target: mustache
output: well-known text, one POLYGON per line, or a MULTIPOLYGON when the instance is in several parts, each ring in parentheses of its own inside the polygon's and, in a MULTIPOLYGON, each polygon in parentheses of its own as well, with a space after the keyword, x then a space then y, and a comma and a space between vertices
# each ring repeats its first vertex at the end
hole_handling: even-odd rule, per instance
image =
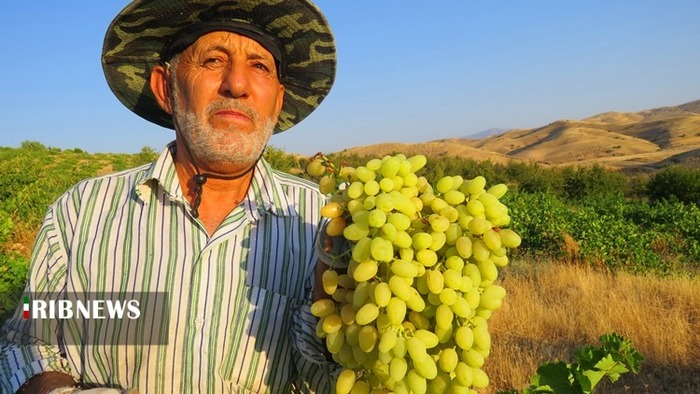
POLYGON ((246 104, 238 100, 232 99, 225 99, 217 101, 211 103, 207 106, 206 111, 208 115, 212 115, 214 112, 222 110, 234 110, 242 113, 249 117, 253 122, 257 124, 259 120, 259 115, 253 108, 246 104))

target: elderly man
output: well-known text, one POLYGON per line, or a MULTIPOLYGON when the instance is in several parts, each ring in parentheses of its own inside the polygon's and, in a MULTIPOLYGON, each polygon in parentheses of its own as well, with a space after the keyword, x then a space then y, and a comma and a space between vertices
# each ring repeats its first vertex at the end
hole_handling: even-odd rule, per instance
POLYGON ((335 77, 335 44, 327 22, 316 6, 305 0, 134 0, 115 18, 106 34, 102 59, 106 78, 113 92, 126 107, 147 120, 175 130, 175 139, 152 165, 81 182, 58 199, 48 211, 36 241, 26 291, 34 299, 49 300, 62 294, 139 294, 142 300, 155 293, 167 296, 167 310, 141 311, 139 319, 81 323, 70 320, 23 318, 22 309, 4 325, 0 361, 0 386, 3 392, 52 393, 84 392, 115 393, 127 390, 145 393, 239 392, 244 393, 331 392, 331 375, 336 366, 327 360, 315 331, 316 319, 308 313, 317 274, 317 244, 324 198, 313 184, 272 169, 260 156, 272 133, 284 131, 305 118, 327 96, 335 77), (138 342, 119 343, 118 332, 135 331, 138 342))

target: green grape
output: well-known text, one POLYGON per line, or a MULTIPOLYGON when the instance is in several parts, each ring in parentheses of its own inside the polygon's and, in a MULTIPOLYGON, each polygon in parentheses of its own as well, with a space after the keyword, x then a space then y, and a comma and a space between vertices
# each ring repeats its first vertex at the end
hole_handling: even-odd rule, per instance
POLYGON ((356 200, 351 200, 347 202, 346 206, 347 212, 349 212, 351 216, 353 215, 359 211, 364 211, 368 210, 364 208, 364 200, 360 199, 356 200))
POLYGON ((464 297, 468 304, 471 309, 477 309, 480 303, 480 295, 479 291, 477 287, 474 287, 465 294, 464 297))
POLYGON ((408 308, 414 311, 420 312, 424 310, 426 305, 422 297, 416 288, 410 287, 413 294, 409 299, 405 301, 408 308))
POLYGON ((398 233, 396 229, 393 225, 389 223, 384 223, 386 224, 382 225, 379 231, 380 236, 384 239, 390 242, 394 240, 396 237, 397 233, 398 233))
POLYGON ((414 251, 409 245, 409 247, 401 248, 399 251, 399 255, 401 260, 403 260, 412 261, 414 256, 414 251))
POLYGON ((355 321, 355 309, 354 309, 352 304, 346 304, 341 307, 340 313, 341 319, 345 325, 350 325, 354 323, 355 321))
POLYGON ((445 176, 441 178, 440 178, 436 184, 436 189, 439 193, 444 194, 451 190, 454 184, 454 179, 450 176, 445 176))
POLYGON ((462 275, 461 272, 453 269, 447 269, 442 273, 444 280, 444 285, 449 288, 454 290, 458 290, 461 286, 461 279, 462 275))
POLYGON ((460 289, 461 293, 465 293, 469 291, 473 288, 474 285, 472 280, 471 277, 462 275, 460 289))
POLYGON ((487 191, 487 193, 488 193, 499 199, 504 195, 505 195, 508 190, 508 189, 507 185, 500 183, 502 184, 497 184, 490 187, 487 191))
POLYGON ((322 283, 325 293, 331 295, 335 293, 338 285, 338 273, 334 270, 328 269, 323 272, 322 277, 322 283))
POLYGON ((473 377, 472 386, 478 388, 486 388, 489 384, 489 379, 485 372, 481 369, 480 368, 476 368, 474 369, 473 370, 473 377))
POLYGON ((380 307, 385 307, 388 305, 392 295, 392 293, 388 283, 384 282, 378 283, 374 290, 374 296, 376 304, 380 307))
POLYGON ((359 331, 361 327, 360 325, 356 324, 352 324, 345 327, 345 342, 351 346, 357 346, 359 342, 359 331))
POLYGON ((378 228, 382 226, 386 223, 386 219, 387 217, 385 212, 379 209, 374 209, 368 212, 367 222, 370 227, 378 228))
POLYGON ((501 229, 498 233, 501 238, 502 245, 508 248, 517 248, 521 243, 521 239, 519 235, 512 230, 508 229, 501 229))
POLYGON ((391 324, 397 326, 401 324, 405 318, 407 309, 405 301, 397 297, 392 297, 386 307, 387 315, 391 324))
POLYGON ((438 212, 439 215, 447 219, 449 223, 454 223, 458 221, 460 214, 458 210, 454 207, 450 206, 446 206, 446 207, 440 209, 438 212))
POLYGON ((503 203, 497 202, 491 205, 490 205, 485 208, 485 215, 489 220, 493 221, 498 219, 508 214, 508 209, 503 203))
POLYGON ((366 282, 362 282, 357 285, 355 291, 351 294, 353 294, 350 302, 356 311, 360 309, 367 301, 369 298, 369 284, 366 282))
POLYGON ((306 172, 313 177, 318 177, 324 174, 326 170, 326 169, 321 159, 314 159, 308 163, 306 168, 306 172))
POLYGON ((392 276, 389 280, 389 286, 393 294, 405 301, 409 299, 412 296, 411 287, 402 277, 396 276, 392 276))
POLYGON ((366 325, 373 321, 378 317, 379 313, 379 308, 376 304, 368 303, 360 308, 357 312, 355 316, 355 321, 360 325, 366 325))
POLYGON ((477 235, 481 235, 489 229, 492 228, 492 224, 488 220, 475 217, 469 222, 468 229, 472 234, 477 235))
POLYGON ((387 222, 391 224, 395 227, 397 231, 402 231, 406 230, 410 227, 411 223, 410 219, 405 215, 399 212, 391 212, 387 218, 387 222))
POLYGON ((378 182, 374 180, 368 180, 364 185, 363 190, 366 195, 370 196, 374 196, 378 194, 380 190, 380 187, 378 182))
POLYGON ((375 347, 378 339, 378 332, 374 326, 368 324, 362 326, 359 331, 358 336, 358 344, 360 348, 363 352, 368 353, 372 351, 375 347))
POLYGON ((322 207, 320 212, 322 216, 330 219, 341 216, 343 213, 343 205, 338 202, 331 202, 326 204, 322 207))
POLYGON ((434 379, 437 375, 438 370, 435 362, 432 357, 427 355, 425 357, 417 361, 413 359, 414 368, 419 374, 427 379, 434 379))
POLYGON ((431 267, 435 265, 438 261, 438 257, 436 252, 430 249, 423 249, 416 252, 416 260, 424 266, 427 267, 431 267))
POLYGON ((456 255, 455 256, 451 256, 446 259, 444 265, 449 269, 455 270, 459 272, 461 272, 465 264, 463 259, 456 255))
POLYGON ((453 186, 452 190, 458 190, 460 186, 464 183, 464 181, 463 177, 459 175, 455 175, 454 177, 453 175, 453 186))
POLYGON ((376 204, 376 197, 373 195, 368 195, 368 196, 364 198, 362 205, 362 206, 365 210, 370 211, 375 208, 376 204))
POLYGON ((457 346, 464 350, 472 348, 474 339, 474 337, 472 329, 466 326, 460 326, 455 332, 454 339, 457 346))
POLYGON ((417 329, 422 330, 420 329, 427 330, 430 326, 430 319, 420 312, 414 311, 410 311, 408 315, 409 320, 417 329))
POLYGON ((321 318, 329 315, 335 311, 335 303, 330 299, 321 299, 314 302, 310 307, 310 311, 313 316, 321 318))
POLYGON ((450 305, 451 308, 455 315, 462 318, 468 318, 471 314, 473 310, 466 299, 461 296, 456 296, 454 303, 450 305))
POLYGON ((369 234, 369 229, 365 224, 364 226, 357 223, 352 223, 346 227, 343 231, 343 236, 347 239, 351 241, 358 241, 363 238, 367 237, 369 234))
POLYGON ((425 295, 426 295, 431 291, 428 287, 427 280, 427 272, 423 272, 425 273, 416 277, 416 284, 415 282, 416 288, 420 294, 425 295))
POLYGON ((386 353, 391 351, 397 342, 397 333, 392 330, 386 330, 381 336, 378 346, 379 353, 380 352, 386 353))
POLYGON ((463 386, 471 386, 473 381, 473 368, 468 365, 465 362, 459 361, 455 367, 455 377, 458 383, 463 386))
POLYGON ((427 277, 427 284, 429 289, 431 293, 436 294, 440 294, 444 286, 444 278, 442 273, 438 271, 429 271, 426 273, 427 277))
POLYGON ((394 260, 391 265, 391 269, 394 274, 404 277, 413 278, 418 275, 418 271, 415 265, 411 261, 401 260, 394 260))
POLYGON ((444 192, 443 198, 448 204, 452 205, 456 205, 460 204, 464 202, 466 197, 465 197, 464 193, 461 192, 457 190, 450 190, 445 193, 444 192))
POLYGON ((494 255, 492 252, 491 259, 497 267, 503 267, 507 266, 509 262, 509 258, 505 255, 501 256, 494 255))
POLYGON ((456 291, 451 288, 445 288, 440 292, 439 297, 441 303, 449 306, 454 305, 458 297, 456 291))
POLYGON ((404 157, 401 158, 400 167, 398 173, 399 176, 405 176, 412 173, 412 167, 410 162, 404 157))
POLYGON ((426 204, 424 205, 429 205, 431 209, 434 213, 436 213, 440 212, 440 210, 449 206, 450 205, 441 198, 437 197, 434 197, 430 203, 431 204, 426 204))
POLYGON ((471 257, 472 253, 472 242, 470 238, 466 236, 461 236, 456 239, 455 245, 458 253, 464 259, 471 257))
MULTIPOLYGON (((391 353, 391 349, 388 350, 390 351, 386 352, 379 351, 378 355, 378 359, 381 363, 386 364, 388 365, 394 357, 395 356, 391 353)), ((380 336, 380 341, 378 346, 376 348, 380 349, 382 345, 382 341, 380 336)), ((383 336, 386 331, 383 334, 380 330, 380 334, 383 336)))
POLYGON ((350 293, 348 289, 341 288, 337 288, 335 292, 331 295, 331 298, 337 302, 342 303, 346 302, 347 300, 347 294, 350 293))
POLYGON ((477 262, 482 262, 487 260, 490 258, 491 252, 489 248, 486 245, 483 240, 478 239, 473 242, 472 249, 473 255, 477 262))
POLYGON ((494 229, 490 229, 483 233, 483 241, 490 251, 494 251, 501 248, 501 238, 498 233, 494 229))
POLYGON ((398 158, 394 157, 390 157, 382 161, 381 167, 379 171, 382 176, 389 178, 397 175, 399 170, 401 166, 401 162, 398 158))
POLYGON ((352 259, 357 262, 365 261, 371 257, 370 247, 371 239, 367 237, 362 237, 364 238, 359 239, 355 245, 352 250, 352 259))
POLYGON ((364 191, 364 185, 363 183, 359 181, 355 181, 349 185, 347 189, 348 195, 348 197, 354 200, 359 198, 363 195, 364 191))
POLYGON ((445 232, 445 236, 446 244, 451 245, 455 245, 458 238, 462 236, 462 229, 459 225, 458 223, 450 223, 449 227, 448 228, 445 232))
POLYGON ((394 357, 391 361, 389 368, 390 377, 396 382, 401 381, 405 376, 407 372, 408 365, 406 361, 403 357, 394 357))
POLYGON ((455 349, 450 347, 451 348, 446 348, 442 349, 439 355, 439 359, 438 364, 441 370, 447 373, 451 373, 455 369, 457 364, 459 361, 459 356, 455 349))
POLYGON ((498 271, 496 266, 491 259, 485 259, 487 260, 477 262, 477 265, 481 274, 482 279, 481 283, 488 282, 493 282, 497 277, 498 271))
POLYGON ((481 273, 477 265, 472 263, 467 263, 462 271, 462 276, 467 276, 471 279, 473 284, 476 285, 480 284, 482 282, 481 273))
POLYGON ((442 304, 437 306, 435 318, 436 323, 436 327, 442 328, 446 328, 452 325, 453 317, 454 319, 454 314, 450 307, 446 305, 442 304))
POLYGON ((429 233, 423 232, 417 232, 412 237, 412 244, 415 251, 420 251, 428 248, 432 245, 433 241, 432 237, 429 233))
POLYGON ((341 317, 337 313, 333 313, 323 318, 323 322, 322 326, 323 330, 326 334, 330 334, 339 331, 343 324, 341 317))
POLYGON ((430 292, 427 298, 430 304, 436 306, 442 304, 441 300, 439 298, 439 294, 437 294, 430 292))
POLYGON ((418 177, 413 173, 410 173, 403 175, 403 185, 406 187, 416 188, 416 194, 418 191, 416 187, 416 186, 418 182, 418 177))
POLYGON ((350 392, 350 394, 368 394, 370 393, 370 389, 369 384, 365 381, 360 380, 355 382, 355 384, 350 392))
POLYGON ((319 180, 319 191, 323 194, 328 194, 334 191, 336 186, 336 182, 334 178, 332 176, 326 175, 319 180))
POLYGON ((423 155, 415 155, 417 156, 412 156, 407 159, 411 165, 411 172, 415 173, 416 172, 426 165, 427 161, 426 157, 423 155))
POLYGON ((427 349, 431 349, 435 347, 439 344, 439 338, 435 333, 431 332, 426 329, 417 329, 414 333, 414 338, 417 338, 421 340, 427 349))
POLYGON ((484 218, 485 212, 485 208, 482 203, 478 200, 474 199, 470 199, 468 203, 466 204, 467 212, 470 215, 474 217, 484 218))
POLYGON ((437 251, 443 247, 445 245, 446 241, 446 237, 445 233, 441 232, 432 232, 431 235, 433 242, 429 248, 430 250, 437 251))
POLYGON ((349 394, 355 384, 356 380, 356 373, 352 370, 348 369, 344 369, 339 375, 336 382, 336 394, 349 394))
POLYGON ((355 174, 361 182, 365 183, 369 181, 373 180, 377 177, 375 171, 373 171, 364 166, 360 166, 355 168, 355 174))
POLYGON ((495 226, 501 227, 505 227, 509 225, 511 221, 511 219, 509 215, 504 215, 500 217, 492 219, 492 224, 495 226))
POLYGON ((484 205, 485 209, 488 209, 489 206, 494 205, 499 203, 498 199, 492 195, 487 193, 482 193, 477 197, 480 202, 484 205))
POLYGON ((326 346, 329 352, 333 354, 339 353, 343 346, 345 341, 344 338, 344 332, 342 329, 336 332, 327 334, 326 339, 326 346))
POLYGON ((358 264, 357 267, 353 271, 353 279, 357 282, 365 282, 371 279, 376 275, 378 270, 378 266, 376 260, 368 259, 358 264))
POLYGON ((368 161, 365 166, 368 170, 374 171, 378 171, 381 167, 382 161, 381 159, 376 158, 368 161))
POLYGON ((390 194, 386 193, 380 193, 375 196, 375 204, 376 208, 386 213, 387 213, 393 210, 395 205, 394 198, 390 194))
POLYGON ((414 337, 410 337, 406 339, 406 345, 408 353, 413 361, 414 365, 418 362, 426 358, 429 358, 425 344, 420 338, 414 337))
POLYGON ((437 214, 433 214, 428 217, 428 221, 430 222, 430 228, 440 233, 444 233, 450 226, 450 221, 446 217, 437 214))
POLYGON ((447 393, 451 383, 452 379, 449 374, 439 371, 435 379, 432 379, 428 384, 428 394, 443 394, 447 393))
POLYGON ((462 350, 461 356, 461 360, 465 362, 469 366, 473 368, 481 368, 484 363, 484 356, 475 349, 471 348, 462 350))
POLYGON ((382 178, 379 182, 379 186, 381 191, 387 193, 393 190, 394 190, 395 183, 392 179, 388 178, 382 178))
POLYGON ((355 169, 354 167, 345 166, 340 168, 339 173, 340 178, 344 180, 346 182, 351 182, 355 180, 356 180, 355 169))
POLYGON ((389 241, 380 237, 376 237, 372 239, 370 246, 370 250, 372 257, 378 261, 383 262, 389 262, 393 260, 394 255, 393 248, 393 244, 389 241))
POLYGON ((478 195, 483 193, 486 183, 486 179, 482 176, 478 176, 462 184, 462 190, 465 194, 478 195))
POLYGON ((479 349, 486 350, 490 349, 491 345, 491 338, 487 328, 487 326, 477 326, 472 328, 474 336, 474 342, 473 344, 474 348, 479 349))
POLYGON ((407 379, 408 387, 411 393, 416 394, 425 394, 427 391, 427 383, 426 379, 422 376, 415 370, 410 370, 407 374, 407 379))
POLYGON ((435 333, 438 337, 441 344, 445 344, 451 341, 452 341, 453 335, 453 327, 454 326, 450 325, 449 326, 445 328, 437 327, 435 329, 435 333))
POLYGON ((499 309, 501 305, 504 298, 506 294, 506 290, 502 287, 497 285, 490 285, 485 288, 482 292, 481 297, 480 307, 489 310, 494 310, 499 309))
POLYGON ((391 240, 392 244, 401 249, 406 249, 411 248, 413 241, 410 235, 405 231, 397 231, 396 236, 391 240))

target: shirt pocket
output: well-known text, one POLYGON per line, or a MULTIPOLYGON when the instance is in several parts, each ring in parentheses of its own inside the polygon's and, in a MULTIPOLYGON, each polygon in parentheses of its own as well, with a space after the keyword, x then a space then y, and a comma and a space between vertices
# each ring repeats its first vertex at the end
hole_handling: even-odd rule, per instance
POLYGON ((291 379, 293 369, 291 340, 293 299, 279 293, 255 286, 244 286, 240 304, 230 306, 236 310, 227 324, 231 327, 228 331, 219 372, 223 380, 231 385, 234 392, 283 392, 291 379))

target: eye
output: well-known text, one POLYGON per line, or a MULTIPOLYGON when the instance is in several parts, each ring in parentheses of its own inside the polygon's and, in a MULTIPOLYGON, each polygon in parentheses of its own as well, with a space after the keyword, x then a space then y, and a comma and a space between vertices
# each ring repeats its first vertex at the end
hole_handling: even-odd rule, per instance
POLYGON ((269 73, 271 71, 269 67, 264 63, 260 62, 255 62, 253 65, 253 67, 262 71, 268 72, 269 73))
POLYGON ((221 57, 216 57, 214 56, 206 58, 201 62, 202 66, 210 68, 215 68, 220 66, 225 63, 223 62, 225 61, 221 57))

